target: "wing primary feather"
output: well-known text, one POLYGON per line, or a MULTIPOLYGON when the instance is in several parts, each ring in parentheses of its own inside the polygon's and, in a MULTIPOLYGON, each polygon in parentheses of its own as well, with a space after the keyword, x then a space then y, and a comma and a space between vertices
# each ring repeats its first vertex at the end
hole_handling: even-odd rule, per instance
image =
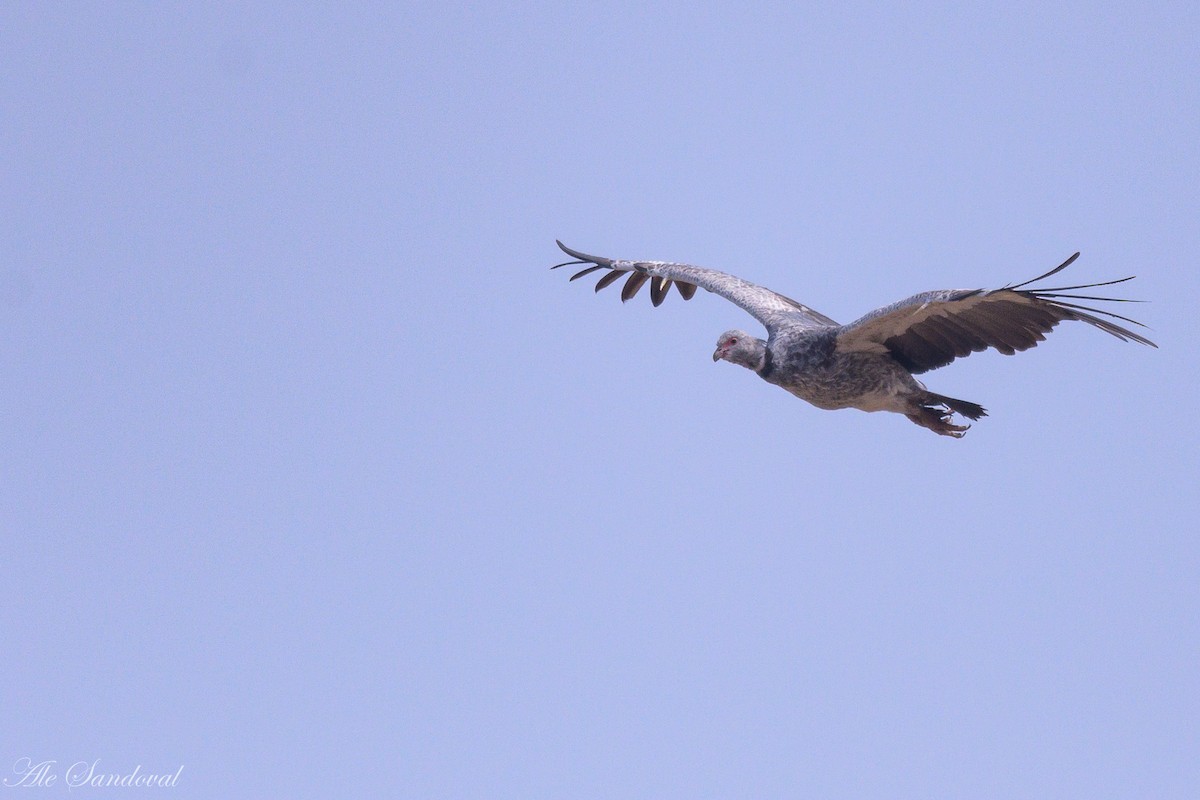
POLYGON ((601 265, 593 265, 572 275, 569 281, 573 281, 588 274, 601 269, 605 269, 605 267, 601 265))
POLYGON ((1077 304, 1056 301, 1052 304, 1059 307, 1094 313, 1102 314, 1145 328, 1149 328, 1144 324, 1132 319, 1107 310, 1094 308, 1077 304))
MULTIPOLYGON (((1076 252, 1070 257, 1057 267, 1038 277, 1013 286, 1007 287, 1014 290, 1049 277, 1061 271, 1071 264, 1080 256, 1080 252, 1076 252)), ((583 257, 572 251, 567 250, 565 251, 577 258, 583 257)))
POLYGON ((630 274, 623 288, 621 294, 621 301, 625 302, 634 297, 649 278, 647 274, 635 271, 630 274))
POLYGON ((1078 285, 1073 286, 1040 288, 1032 291, 1039 293, 1048 292, 1052 292, 1071 291, 1079 289, 1093 288, 1123 283, 1135 279, 1137 276, 1127 276, 1129 277, 1102 282, 1078 285))
POLYGON ((589 255, 569 248, 560 241, 556 239, 556 244, 567 254, 578 260, 579 258, 579 263, 587 262, 605 266, 613 266, 613 259, 589 255))
POLYGON ((551 270, 570 265, 575 265, 589 263, 593 262, 578 260, 571 260, 554 265, 550 268, 551 270))
POLYGON ((656 307, 660 306, 665 298, 670 286, 670 280, 656 276, 651 279, 651 292, 652 304, 656 307))
POLYGON ((1143 303, 1148 301, 1136 299, 1107 297, 1101 296, 1089 296, 1070 293, 1037 291, 1029 293, 1038 299, 1051 298, 1061 298, 1098 301, 1120 303, 1143 303))
POLYGON ((690 300, 695 294, 697 290, 697 285, 684 282, 675 281, 675 285, 679 293, 685 300, 690 300))
POLYGON ((1121 340, 1131 340, 1146 345, 1157 348, 1157 344, 1147 338, 1113 323, 1080 311, 1073 312, 1072 319, 1085 321, 1121 340))
POLYGON ((613 270, 599 279, 595 287, 595 291, 598 292, 610 285, 620 278, 620 277, 628 272, 627 270, 613 270))

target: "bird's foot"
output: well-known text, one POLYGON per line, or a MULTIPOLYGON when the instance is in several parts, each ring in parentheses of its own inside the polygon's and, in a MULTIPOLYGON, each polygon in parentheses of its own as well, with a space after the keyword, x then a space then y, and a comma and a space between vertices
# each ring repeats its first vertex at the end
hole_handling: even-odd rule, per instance
POLYGON ((961 438, 965 435, 966 431, 970 429, 971 425, 960 426, 947 423, 944 428, 935 429, 937 433, 955 438, 961 438))
POLYGON ((971 426, 952 424, 953 412, 943 407, 920 406, 916 412, 905 415, 914 423, 927 428, 941 435, 957 438, 962 438, 971 426))

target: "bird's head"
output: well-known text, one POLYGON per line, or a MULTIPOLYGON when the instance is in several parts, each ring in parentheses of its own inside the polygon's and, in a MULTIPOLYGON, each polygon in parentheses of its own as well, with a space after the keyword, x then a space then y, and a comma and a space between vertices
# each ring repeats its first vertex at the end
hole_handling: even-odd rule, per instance
POLYGON ((741 330, 731 330, 724 333, 719 337, 716 350, 713 355, 713 361, 726 360, 753 370, 758 370, 762 368, 764 362, 766 343, 741 330))

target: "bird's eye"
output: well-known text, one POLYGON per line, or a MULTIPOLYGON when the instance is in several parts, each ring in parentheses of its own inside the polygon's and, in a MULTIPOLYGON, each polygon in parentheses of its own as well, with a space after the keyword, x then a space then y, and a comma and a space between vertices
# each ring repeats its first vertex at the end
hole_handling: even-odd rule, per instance
POLYGON ((727 341, 729 345, 733 345, 737 343, 737 338, 731 338, 727 341))

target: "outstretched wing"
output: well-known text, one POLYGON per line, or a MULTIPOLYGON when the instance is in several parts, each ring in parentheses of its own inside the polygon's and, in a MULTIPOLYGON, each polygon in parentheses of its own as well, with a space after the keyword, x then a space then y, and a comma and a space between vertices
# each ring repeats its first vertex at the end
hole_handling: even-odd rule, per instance
POLYGON ((589 265, 572 276, 571 281, 597 271, 605 271, 596 285, 596 292, 628 275, 621 294, 622 302, 629 300, 649 281, 651 288, 651 299, 655 306, 661 305, 673 284, 686 301, 693 296, 698 286, 727 299, 745 310, 758 320, 771 332, 782 326, 811 328, 837 326, 834 320, 780 294, 723 272, 684 264, 654 261, 624 261, 589 255, 568 248, 559 241, 558 246, 575 260, 556 265, 551 269, 572 265, 589 265))
POLYGON ((1034 347, 1062 320, 1083 321, 1120 339, 1156 347, 1149 339, 1109 320, 1113 319, 1144 327, 1141 323, 1108 311, 1067 301, 1136 302, 1122 299, 1063 293, 1121 283, 1133 277, 1093 284, 1039 289, 1022 288, 1062 271, 1080 255, 1076 253, 1059 266, 1038 278, 997 290, 948 290, 923 293, 870 313, 841 329, 836 348, 843 352, 887 352, 912 373, 921 373, 950 364, 954 360, 992 347, 1007 355, 1034 347))

